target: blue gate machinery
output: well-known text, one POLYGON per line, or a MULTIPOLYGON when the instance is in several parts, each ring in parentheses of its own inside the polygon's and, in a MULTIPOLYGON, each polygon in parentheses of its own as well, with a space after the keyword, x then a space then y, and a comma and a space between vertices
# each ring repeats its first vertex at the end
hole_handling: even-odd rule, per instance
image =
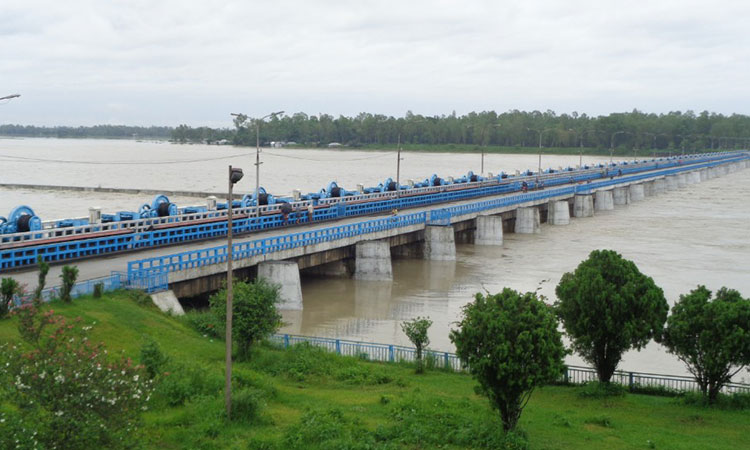
MULTIPOLYGON (((699 165, 713 165, 750 158, 748 152, 718 152, 706 154, 583 166, 579 168, 551 169, 536 173, 529 170, 511 175, 503 172, 485 177, 469 172, 465 176, 440 178, 436 173, 420 182, 409 181, 407 185, 398 185, 391 177, 374 187, 359 185, 356 190, 347 190, 333 181, 318 192, 303 194, 296 190, 290 198, 271 195, 263 187, 239 200, 233 200, 233 233, 240 234, 286 226, 373 214, 487 196, 539 189, 550 186, 577 183, 680 166, 687 168, 699 165)), ((8 217, 0 217, 0 271, 34 265, 38 256, 49 262, 59 262, 118 252, 136 250, 224 236, 227 232, 227 204, 209 196, 207 205, 179 207, 163 195, 158 195, 149 203, 144 203, 137 211, 120 211, 113 214, 102 214, 100 210, 90 208, 88 217, 44 221, 28 206, 18 206, 11 211, 8 217)))

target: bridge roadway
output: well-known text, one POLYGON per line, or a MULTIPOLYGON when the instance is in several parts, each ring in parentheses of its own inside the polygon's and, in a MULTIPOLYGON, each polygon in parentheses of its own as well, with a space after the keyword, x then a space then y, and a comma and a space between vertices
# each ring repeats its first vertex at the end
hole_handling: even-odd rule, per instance
MULTIPOLYGON (((78 266, 79 272, 78 280, 85 280, 109 276, 112 271, 126 272, 130 261, 173 255, 177 253, 213 248, 219 246, 226 241, 224 237, 202 241, 122 253, 69 262, 66 264, 78 266)), ((275 229, 236 236, 233 243, 238 244, 256 240, 283 236, 293 233, 318 230, 341 225, 360 223, 391 215, 387 213, 361 216, 333 221, 326 221, 280 229, 275 229)), ((569 193, 555 197, 547 197, 539 200, 519 203, 468 214, 457 214, 452 223, 471 220, 482 214, 497 214, 514 210, 520 207, 545 204, 551 201, 570 199, 573 195, 569 193)), ((477 198, 413 208, 402 212, 410 214, 463 205, 469 205, 516 195, 518 192, 477 198)), ((636 177, 624 176, 622 184, 612 184, 599 188, 591 189, 589 193, 599 190, 610 190, 616 187, 664 178, 661 168, 641 174, 636 177), (652 177, 647 176, 654 172, 652 177)), ((37 270, 33 267, 7 273, 31 290, 36 284, 37 270)), ((52 266, 47 278, 47 286, 59 285, 59 276, 65 263, 59 263, 52 266)), ((395 234, 414 231, 411 227, 388 230, 395 234)), ((551 191, 565 188, 569 188, 575 184, 566 184, 547 189, 551 191)), ((360 236, 360 240, 383 238, 381 236, 360 236)), ((271 257, 262 259, 284 259, 283 253, 271 257)), ((690 165, 682 166, 680 171, 690 171, 690 165)), ((240 267, 244 264, 237 261, 234 267, 240 267)), ((244 266, 251 262, 246 261, 244 266)))

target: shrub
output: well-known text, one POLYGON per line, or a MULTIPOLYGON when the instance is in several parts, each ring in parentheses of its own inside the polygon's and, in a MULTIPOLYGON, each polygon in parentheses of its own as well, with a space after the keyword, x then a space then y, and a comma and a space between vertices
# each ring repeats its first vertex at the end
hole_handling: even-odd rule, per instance
POLYGON ((243 388, 233 393, 232 398, 232 420, 238 420, 247 422, 251 422, 258 418, 262 410, 265 406, 264 392, 254 388, 243 388))
POLYGON ((78 275, 78 268, 75 266, 64 266, 60 275, 62 282, 60 293, 60 299, 63 301, 68 303, 72 301, 71 293, 77 279, 78 275))
POLYGON ((34 291, 33 300, 35 302, 36 306, 40 306, 42 299, 42 292, 44 289, 46 282, 46 277, 48 273, 50 268, 49 264, 42 259, 41 255, 37 255, 37 266, 39 271, 38 276, 38 282, 37 286, 34 291))
POLYGON ((22 290, 20 285, 14 278, 3 278, 0 284, 0 318, 5 317, 9 312, 14 296, 20 294, 22 290))
POLYGON ((168 363, 169 359, 161 350, 158 344, 154 340, 149 340, 141 347, 140 354, 140 360, 144 367, 150 379, 154 379, 157 375, 161 375, 165 366, 168 363))
POLYGON ((223 384, 223 378, 219 375, 212 372, 209 372, 201 367, 182 364, 174 364, 167 367, 168 371, 164 372, 155 385, 154 396, 159 403, 174 407, 182 405, 187 402, 206 395, 213 395, 221 391, 223 384))
POLYGON ((133 365, 129 359, 123 358, 112 360, 108 358, 103 344, 92 344, 85 334, 91 327, 81 327, 80 319, 71 322, 50 312, 40 316, 32 304, 21 308, 28 315, 24 323, 34 329, 22 334, 27 340, 29 347, 7 344, 0 347, 0 363, 4 368, 0 378, 7 394, 6 400, 15 408, 20 419, 36 429, 36 438, 43 447, 75 449, 131 447, 136 443, 141 411, 145 409, 151 392, 151 382, 147 380, 141 367, 133 365))
POLYGON ((621 385, 613 383, 604 383, 597 381, 592 381, 584 384, 579 390, 578 395, 583 398, 606 398, 611 397, 624 396, 627 391, 627 388, 621 385))
POLYGON ((402 330, 416 348, 416 373, 423 373, 424 369, 423 358, 423 350, 429 345, 428 328, 432 325, 432 321, 428 318, 417 317, 410 321, 401 322, 401 328, 402 330))
POLYGON ((192 311, 187 311, 183 319, 194 329, 204 336, 215 338, 224 338, 224 328, 223 328, 220 320, 209 310, 198 311, 197 309, 192 311))
POLYGON ((564 274, 556 289, 558 300, 555 307, 574 350, 595 367, 600 381, 609 382, 626 350, 643 348, 652 338, 659 335, 667 316, 668 306, 662 290, 656 286, 653 280, 640 272, 634 263, 621 257, 618 253, 610 250, 596 250, 571 273, 564 274))
POLYGON ((93 294, 93 298, 101 298, 104 290, 104 284, 102 283, 97 283, 94 285, 93 294))
MULTIPOLYGON (((250 356, 250 350, 253 344, 273 334, 282 324, 281 317, 275 306, 279 298, 279 286, 269 284, 264 280, 260 278, 251 283, 237 282, 233 283, 233 318, 232 337, 237 345, 237 359, 246 361, 250 356)), ((226 307, 227 295, 226 288, 211 296, 209 300, 211 310, 224 329, 226 321, 226 307)))
POLYGON ((533 293, 522 294, 507 288, 498 294, 485 296, 477 294, 474 301, 463 307, 463 317, 457 330, 451 330, 450 338, 456 347, 456 353, 478 382, 482 393, 488 397, 492 406, 500 411, 504 430, 513 430, 533 390, 536 386, 556 380, 562 375, 564 368, 563 360, 566 353, 555 317, 550 308, 533 293))

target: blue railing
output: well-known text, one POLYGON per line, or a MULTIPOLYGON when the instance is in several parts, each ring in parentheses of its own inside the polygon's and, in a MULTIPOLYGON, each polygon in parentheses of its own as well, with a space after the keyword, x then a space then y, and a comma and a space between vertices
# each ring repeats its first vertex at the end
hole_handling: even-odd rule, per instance
MULTIPOLYGON (((285 348, 304 343, 324 348, 339 355, 382 362, 414 362, 416 357, 416 349, 411 347, 355 341, 331 338, 312 337, 284 334, 275 334, 269 340, 272 344, 285 348)), ((700 391, 699 386, 692 377, 624 371, 616 371, 612 378, 613 382, 626 386, 633 390, 641 388, 659 388, 677 392, 700 391)), ((453 353, 429 350, 423 352, 427 366, 456 372, 465 370, 458 356, 453 353)), ((566 371, 559 381, 574 384, 580 384, 597 380, 596 371, 592 368, 576 366, 567 366, 566 371)), ((739 393, 750 393, 750 384, 738 383, 729 383, 724 386, 723 392, 728 394, 739 393)))
MULTIPOLYGON (((35 264, 38 256, 49 262, 56 262, 99 255, 225 236, 228 230, 225 219, 204 223, 153 229, 120 229, 111 235, 16 247, 0 249, 0 271, 35 264)), ((509 183, 411 196, 405 190, 402 195, 375 201, 356 203, 339 203, 328 207, 318 208, 314 211, 313 221, 334 220, 344 217, 373 214, 396 209, 403 209, 520 191, 520 181, 509 183)), ((678 171, 691 170, 741 160, 748 157, 745 153, 723 154, 686 159, 684 165, 676 159, 662 161, 646 166, 618 166, 623 176, 657 168, 668 168, 677 167, 678 171)), ((307 223, 308 219, 304 212, 295 211, 290 214, 286 223, 280 214, 256 217, 252 216, 237 217, 233 222, 233 231, 238 234, 283 227, 288 224, 307 223)), ((545 180, 546 187, 573 182, 587 182, 609 176, 614 172, 611 167, 593 171, 561 173, 559 177, 545 180)), ((657 177, 658 173, 648 172, 642 178, 657 177)), ((623 177, 619 177, 608 184, 622 183, 623 177)), ((533 181, 528 184, 531 189, 537 187, 533 181)), ((607 186, 603 181, 598 187, 607 186)))
MULTIPOLYGON (((102 292, 115 290, 130 287, 128 281, 126 273, 113 271, 111 275, 82 281, 75 283, 71 291, 71 297, 76 298, 81 296, 93 294, 97 285, 101 285, 102 292)), ((55 286, 43 290, 41 294, 42 300, 46 302, 59 298, 62 286, 55 286)), ((28 293, 14 298, 14 302, 16 306, 32 301, 33 293, 28 293)))
MULTIPOLYGON (((233 244, 233 258, 237 260, 280 251, 367 234, 390 229, 420 224, 450 225, 451 217, 458 216, 504 207, 580 193, 589 193, 593 190, 624 183, 630 183, 655 177, 672 175, 678 173, 726 163, 733 160, 722 160, 665 169, 644 174, 625 175, 606 180, 577 185, 542 190, 460 205, 424 212, 401 215, 338 226, 233 244)), ((167 288, 167 280, 162 274, 226 262, 227 247, 223 245, 215 247, 132 261, 128 263, 128 278, 131 284, 150 286, 150 291, 167 288), (159 280, 149 280, 158 276, 159 280)), ((376 203, 388 203, 391 208, 399 206, 397 202, 410 200, 406 198, 398 198, 376 203)), ((431 195, 457 196, 461 192, 450 192, 431 195)), ((338 204, 339 208, 346 210, 350 205, 338 204)), ((354 205, 358 208, 362 205, 354 205)))

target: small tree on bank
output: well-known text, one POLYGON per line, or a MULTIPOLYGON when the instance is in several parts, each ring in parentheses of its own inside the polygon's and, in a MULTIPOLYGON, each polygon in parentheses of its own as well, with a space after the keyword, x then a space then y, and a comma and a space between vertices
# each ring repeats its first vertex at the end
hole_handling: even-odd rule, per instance
POLYGON ((462 362, 479 382, 482 393, 488 397, 492 406, 500 411, 504 429, 508 431, 515 427, 534 387, 560 379, 564 369, 563 359, 567 353, 563 345, 560 333, 557 329, 557 321, 551 309, 533 293, 522 294, 507 288, 498 294, 485 296, 477 293, 475 301, 463 307, 463 316, 458 329, 450 331, 450 337, 462 362))
POLYGON ((654 283, 653 279, 641 273, 634 263, 621 257, 617 252, 609 250, 596 250, 571 273, 564 274, 556 289, 558 300, 555 306, 574 350, 595 367, 600 381, 608 383, 622 358, 622 354, 631 348, 641 349, 654 337, 659 335, 666 319, 669 307, 662 290, 654 283))
MULTIPOLYGON (((279 299, 279 287, 271 284, 260 278, 251 283, 241 282, 233 282, 233 325, 232 330, 237 350, 237 359, 246 361, 250 356, 250 349, 254 343, 269 336, 278 330, 282 323, 281 316, 278 312, 275 305, 279 299)), ((223 325, 226 325, 226 300, 227 296, 226 287, 210 297, 209 301, 211 310, 223 325)))
POLYGON ((423 373, 424 369, 423 358, 423 350, 429 345, 428 328, 432 325, 432 321, 428 318, 417 317, 410 321, 402 322, 401 326, 402 330, 416 348, 416 373, 423 373))
POLYGON ((721 389, 737 373, 750 363, 750 300, 742 298, 738 291, 723 288, 718 291, 712 300, 710 291, 704 286, 699 286, 686 295, 681 295, 679 300, 673 307, 662 336, 662 343, 670 353, 675 354, 686 366, 695 379, 709 403, 714 403, 721 389))
POLYGON ((39 271, 38 276, 38 282, 37 286, 34 291, 33 297, 33 301, 36 307, 39 307, 42 301, 42 293, 44 289, 46 282, 46 278, 48 273, 50 269, 50 265, 41 258, 40 254, 37 258, 37 266, 39 271))
POLYGON ((77 279, 79 271, 76 266, 64 266, 60 275, 62 283, 60 294, 61 300, 69 304, 72 300, 71 293, 77 279))
POLYGON ((13 278, 3 278, 0 282, 0 318, 4 318, 8 313, 12 302, 15 295, 22 293, 22 286, 13 278))

